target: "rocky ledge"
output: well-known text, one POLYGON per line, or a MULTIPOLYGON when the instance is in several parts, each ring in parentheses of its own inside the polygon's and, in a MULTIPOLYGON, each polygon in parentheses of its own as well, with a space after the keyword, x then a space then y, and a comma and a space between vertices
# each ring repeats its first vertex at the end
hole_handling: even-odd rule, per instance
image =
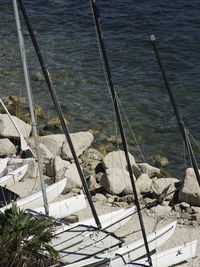
MULTIPOLYGON (((166 172, 163 178, 163 172, 159 167, 152 166, 147 163, 137 163, 133 155, 129 153, 129 155, 136 187, 142 208, 151 208, 148 213, 160 216, 176 216, 181 223, 196 224, 200 221, 200 191, 193 169, 189 167, 186 171, 183 185, 182 178, 167 177, 166 172)), ((85 178, 94 201, 99 201, 113 205, 125 207, 134 203, 135 199, 133 194, 125 157, 124 152, 121 150, 108 152, 103 154, 93 147, 94 140, 94 136, 90 130, 70 134, 77 156, 85 178)), ((63 194, 67 194, 71 192, 78 193, 82 190, 82 185, 70 150, 64 134, 50 134, 39 138, 39 143, 46 183, 50 184, 64 177, 68 177, 68 182, 63 194)), ((29 163, 29 167, 28 171, 23 179, 34 179, 38 174, 38 167, 36 162, 29 150, 25 152, 21 152, 20 147, 19 134, 7 114, 0 114, 0 157, 12 157, 12 163, 8 166, 7 171, 12 168, 16 168, 17 164, 22 164, 29 163)), ((35 150, 34 139, 30 137, 31 131, 31 126, 27 123, 14 116, 12 116, 21 132, 26 139, 32 150, 35 150)))

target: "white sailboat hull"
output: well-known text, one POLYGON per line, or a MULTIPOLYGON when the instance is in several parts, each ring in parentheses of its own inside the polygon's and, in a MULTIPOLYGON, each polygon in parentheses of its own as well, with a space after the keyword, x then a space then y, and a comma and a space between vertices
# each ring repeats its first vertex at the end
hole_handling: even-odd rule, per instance
MULTIPOLYGON (((129 219, 130 219, 132 214, 134 213, 135 208, 133 205, 133 207, 126 209, 122 209, 115 211, 110 212, 99 216, 99 220, 103 229, 110 232, 114 232, 125 224, 126 224, 129 219)), ((76 223, 75 223, 68 225, 60 226, 56 232, 57 234, 61 232, 62 231, 68 230, 70 228, 75 227, 81 224, 82 225, 92 226, 96 227, 96 225, 95 221, 93 217, 90 218, 76 223)))
MULTIPOLYGON (((133 207, 126 209, 122 209, 101 215, 100 214, 99 219, 101 223, 102 228, 110 232, 114 232, 125 224, 127 223, 131 216, 131 214, 133 214, 135 210, 135 209, 134 205, 133 207), (123 219, 124 218, 126 219, 123 219)), ((90 218, 74 224, 71 226, 74 226, 80 224, 95 226, 96 227, 95 219, 92 217, 90 218)))
MULTIPOLYGON (((63 218, 74 213, 83 209, 86 208, 86 204, 85 197, 82 193, 82 195, 78 195, 70 198, 55 202, 49 204, 49 216, 56 218, 63 218)), ((43 206, 33 209, 38 213, 40 213, 45 214, 45 210, 43 206)))
POLYGON ((14 184, 22 179, 26 173, 28 168, 28 164, 23 165, 22 167, 18 168, 4 176, 0 177, 0 186, 9 186, 14 184))
MULTIPOLYGON (((43 205, 43 197, 42 190, 40 190, 28 196, 18 200, 15 202, 17 206, 21 209, 33 209, 37 207, 39 207, 43 205)), ((61 180, 60 181, 49 186, 46 189, 47 198, 48 202, 50 202, 61 194, 65 187, 67 182, 67 178, 61 180)), ((0 211, 4 211, 6 209, 11 207, 12 206, 12 202, 11 204, 1 208, 0 211)))
MULTIPOLYGON (((102 254, 98 256, 89 258, 84 260, 77 260, 78 261, 64 266, 72 267, 87 266, 100 266, 119 267, 124 265, 124 262, 130 262, 146 254, 146 250, 144 244, 143 238, 141 238, 137 240, 125 245, 118 249, 114 251, 108 253, 102 254), (109 260, 105 263, 104 261, 105 259, 109 260)), ((174 231, 176 226, 176 221, 175 221, 156 231, 148 235, 147 236, 148 245, 150 250, 151 251, 159 247, 160 246, 170 238, 174 231)), ((78 254, 78 256, 81 252, 79 249, 78 254)))
POLYGON ((7 165, 9 158, 10 157, 5 157, 7 158, 0 159, 0 174, 4 171, 7 166, 7 165))
MULTIPOLYGON (((195 256, 197 241, 198 240, 195 240, 188 243, 166 250, 159 253, 154 254, 151 256, 153 267, 167 267, 187 260, 195 256)), ((148 266, 148 260, 149 259, 146 258, 133 262, 129 264, 123 265, 123 267, 133 267, 144 266, 148 266)))

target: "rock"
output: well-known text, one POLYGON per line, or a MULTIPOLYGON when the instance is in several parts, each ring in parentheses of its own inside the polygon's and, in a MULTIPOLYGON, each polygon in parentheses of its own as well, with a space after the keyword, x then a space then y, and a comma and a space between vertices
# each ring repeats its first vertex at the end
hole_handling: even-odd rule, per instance
POLYGON ((182 189, 180 190, 179 195, 179 200, 185 202, 186 202, 194 206, 200 206, 200 189, 194 172, 193 168, 188 168, 186 171, 186 177, 185 175, 184 185, 182 189))
POLYGON ((63 218, 63 220, 69 223, 75 223, 79 221, 79 219, 78 215, 72 214, 73 215, 69 215, 63 218))
POLYGON ((119 202, 125 202, 129 204, 135 201, 135 198, 133 194, 131 194, 120 198, 119 202))
POLYGON ((160 169, 152 166, 147 163, 141 163, 137 164, 141 170, 142 173, 144 173, 148 174, 149 177, 152 178, 156 176, 156 175, 160 173, 160 169))
MULTIPOLYGON (((120 150, 118 151, 109 152, 105 157, 104 157, 102 162, 105 169, 115 168, 119 168, 127 170, 127 165, 124 151, 120 150)), ((129 157, 131 166, 134 165, 136 165, 135 159, 129 152, 129 157)))
POLYGON ((102 172, 98 172, 95 176, 97 183, 100 183, 102 176, 104 173, 102 172))
MULTIPOLYGON (((175 184, 179 182, 179 180, 175 178, 160 178, 158 179, 153 179, 152 182, 151 186, 151 190, 157 199, 160 196, 164 189, 168 187, 170 184, 170 187, 167 192, 167 194, 174 191, 176 188, 175 184)), ((172 200, 174 193, 173 193, 166 196, 165 200, 172 200)))
POLYGON ((172 212, 171 209, 172 208, 168 206, 164 206, 158 205, 152 208, 154 212, 155 213, 159 216, 164 216, 168 217, 171 216, 172 212))
POLYGON ((139 165, 138 167, 135 163, 135 165, 132 165, 132 171, 134 175, 136 178, 137 180, 138 178, 142 173, 141 169, 139 167, 139 165))
MULTIPOLYGON (((63 192, 63 194, 65 194, 71 191, 71 189, 75 187, 76 188, 82 188, 82 184, 77 168, 75 164, 73 163, 74 164, 70 164, 67 168, 67 170, 66 170, 63 178, 67 178, 67 183, 65 188, 63 192)), ((56 174, 56 178, 58 178, 57 176, 56 174)))
POLYGON ((0 157, 5 157, 13 155, 15 151, 15 147, 12 142, 8 139, 6 138, 2 138, 4 139, 0 139, 0 148, 1 146, 0 153, 0 157))
POLYGON ((40 144, 44 144, 47 148, 52 154, 54 156, 59 156, 61 155, 61 151, 63 144, 66 140, 66 138, 64 134, 53 134, 51 135, 43 136, 39 138, 39 142, 40 144))
MULTIPOLYGON (((0 114, 0 135, 1 137, 12 138, 19 138, 19 134, 12 122, 7 114, 0 114)), ((12 116, 12 118, 16 124, 21 133, 25 139, 28 138, 31 132, 31 126, 18 118, 14 116, 12 116)))
MULTIPOLYGON (((74 149, 76 153, 77 157, 78 157, 86 150, 90 147, 94 139, 93 135, 88 131, 84 132, 82 132, 74 133, 70 134, 71 139, 74 146, 74 149)), ((74 159, 73 158, 73 157, 67 141, 65 141, 62 147, 62 151, 61 158, 68 160, 74 159)))
MULTIPOLYGON (((41 159, 44 164, 47 164, 53 156, 51 152, 49 150, 43 143, 39 143, 40 152, 41 156, 41 159)), ((29 140, 29 144, 31 148, 35 153, 36 155, 35 148, 35 143, 33 138, 32 138, 30 139, 29 140)))
MULTIPOLYGON (((54 117, 50 119, 47 123, 43 129, 44 131, 48 131, 50 130, 54 132, 57 132, 59 130, 61 131, 63 129, 59 118, 58 117, 54 117)), ((66 125, 69 125, 69 123, 65 118, 64 120, 66 125)))
POLYGON ((57 157, 52 158, 46 166, 46 174, 51 177, 55 177, 56 180, 60 180, 63 175, 65 169, 70 167, 71 165, 71 163, 67 161, 62 160, 59 156, 55 156, 57 157))
POLYGON ((190 207, 193 209, 193 213, 200 213, 200 207, 191 206, 193 207, 190 207))
POLYGON ((189 208, 190 206, 191 205, 185 202, 181 202, 180 205, 182 208, 183 209, 189 208))
POLYGON ((136 181, 135 186, 136 184, 137 192, 140 193, 146 193, 150 191, 151 191, 151 185, 152 181, 146 173, 143 173, 143 174, 139 176, 139 177, 136 181))
POLYGON ((87 180, 88 188, 91 189, 95 190, 96 189, 100 187, 99 184, 97 184, 95 177, 91 175, 89 175, 86 180, 87 180))
POLYGON ((89 150, 84 151, 84 152, 80 157, 80 158, 82 161, 82 165, 81 165, 84 171, 85 176, 86 175, 90 175, 95 176, 97 167, 101 162, 100 162, 103 157, 101 153, 95 149, 91 148, 87 149, 89 150))
POLYGON ((107 202, 107 200, 106 196, 105 196, 102 194, 97 193, 93 198, 94 201, 105 202, 103 203, 107 202))
POLYGON ((168 165, 169 163, 167 157, 159 155, 157 155, 157 157, 156 155, 153 161, 154 163, 157 167, 162 167, 168 165))
POLYGON ((101 179, 101 184, 107 192, 113 195, 116 195, 122 193, 122 192, 130 181, 129 174, 127 171, 119 168, 110 168, 112 169, 107 169, 105 173, 103 175, 101 179))
POLYGON ((37 163, 35 159, 31 159, 33 160, 29 160, 25 161, 24 159, 24 165, 26 162, 29 166, 26 174, 23 179, 25 179, 27 177, 33 179, 34 179, 38 177, 39 177, 39 173, 38 162, 37 163))

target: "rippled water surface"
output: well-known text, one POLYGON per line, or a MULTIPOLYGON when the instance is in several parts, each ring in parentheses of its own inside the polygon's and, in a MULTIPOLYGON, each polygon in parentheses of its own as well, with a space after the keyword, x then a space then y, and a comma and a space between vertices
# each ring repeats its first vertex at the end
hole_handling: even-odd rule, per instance
MULTIPOLYGON (((167 156, 170 162, 169 169, 173 175, 184 176, 184 148, 182 139, 164 83, 157 63, 150 39, 151 34, 155 34, 159 49, 176 101, 185 124, 197 141, 200 139, 199 126, 200 109, 199 105, 200 95, 200 13, 199 2, 195 0, 187 1, 129 0, 101 0, 96 1, 100 8, 101 14, 101 24, 106 49, 111 69, 113 82, 121 103, 146 160, 151 164, 153 157, 157 154, 167 156)), ((116 133, 115 128, 113 108, 105 80, 98 48, 94 24, 89 1, 55 0, 26 0, 24 3, 45 60, 53 81, 66 118, 70 123, 70 132, 89 129, 99 130, 110 137, 116 133)), ((1 0, 0 5, 0 83, 1 97, 13 94, 21 96, 26 95, 19 51, 12 1, 1 0)), ((49 116, 55 115, 55 111, 29 36, 20 12, 21 23, 24 35, 32 87, 35 103, 41 105, 49 116)), ((127 123, 124 123, 128 141, 130 145, 130 151, 140 159, 127 123)), ((195 152, 198 159, 199 151, 195 148, 195 152)))

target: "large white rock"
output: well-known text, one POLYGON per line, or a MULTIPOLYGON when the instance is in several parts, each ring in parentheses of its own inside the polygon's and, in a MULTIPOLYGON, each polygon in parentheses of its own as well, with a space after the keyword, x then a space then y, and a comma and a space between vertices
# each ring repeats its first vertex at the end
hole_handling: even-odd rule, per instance
POLYGON ((148 174, 144 173, 143 174, 139 176, 135 184, 136 185, 137 193, 145 193, 151 191, 151 187, 150 189, 152 181, 149 177, 148 174))
POLYGON ((126 169, 116 168, 109 168, 111 169, 106 169, 106 172, 102 175, 100 183, 102 183, 101 184, 107 192, 113 195, 116 195, 122 193, 125 189, 126 187, 127 192, 131 187, 130 180, 128 171, 124 170, 126 169))
POLYGON ((5 157, 13 155, 15 151, 15 147, 13 143, 8 139, 6 138, 2 138, 4 139, 0 139, 0 157, 5 157))
POLYGON ((65 167, 66 168, 69 168, 71 164, 70 162, 63 160, 58 156, 54 156, 56 157, 51 158, 49 162, 46 166, 46 174, 51 177, 55 177, 58 180, 60 180, 64 172, 65 167))
MULTIPOLYGON (((125 155, 124 151, 120 150, 116 151, 110 152, 102 159, 103 166, 105 169, 114 168, 118 168, 127 170, 127 164, 125 155)), ((128 153, 131 166, 134 165, 136 165, 135 158, 129 153, 128 153)))
POLYGON ((61 151, 62 147, 63 144, 66 139, 66 138, 64 134, 55 134, 51 135, 43 136, 39 138, 39 142, 45 145, 50 152, 51 152, 53 156, 59 156, 61 155, 61 151))
POLYGON ((81 179, 78 172, 76 165, 73 163, 74 164, 70 164, 70 165, 65 172, 64 178, 67 178, 67 183, 65 188, 63 192, 63 194, 65 194, 71 191, 72 188, 82 188, 82 184, 81 179))
MULTIPOLYGON (((153 179, 151 185, 151 191, 156 195, 154 196, 159 197, 165 188, 167 188, 170 184, 169 190, 168 188, 167 194, 174 191, 176 188, 175 184, 181 182, 178 179, 174 178, 160 178, 158 179, 153 179)), ((165 200, 171 200, 173 198, 174 194, 174 193, 167 195, 165 200)))
POLYGON ((186 177, 185 175, 184 185, 182 189, 181 191, 180 189, 179 197, 180 201, 183 201, 188 203, 194 206, 200 206, 200 188, 197 181, 195 173, 193 169, 194 168, 188 168, 186 171, 186 177))
MULTIPOLYGON (((72 133, 70 135, 74 148, 75 152, 78 158, 85 150, 86 150, 90 147, 94 139, 93 134, 88 131, 84 132, 72 133)), ((61 157, 64 159, 69 160, 73 159, 69 145, 67 141, 65 141, 62 147, 62 152, 61 157)))
MULTIPOLYGON (((19 134, 12 122, 7 114, 0 114, 0 135, 1 137, 14 138, 19 138, 19 134)), ((30 134, 31 130, 31 126, 18 118, 14 116, 12 116, 13 119, 17 126, 24 138, 28 138, 30 134)))
MULTIPOLYGON (((47 164, 53 156, 51 152, 49 150, 43 143, 39 142, 39 147, 40 151, 41 159, 43 163, 43 164, 47 164)), ((32 150, 34 151, 34 152, 36 156, 36 150, 35 145, 34 138, 31 138, 27 141, 29 141, 29 144, 32 150)))

